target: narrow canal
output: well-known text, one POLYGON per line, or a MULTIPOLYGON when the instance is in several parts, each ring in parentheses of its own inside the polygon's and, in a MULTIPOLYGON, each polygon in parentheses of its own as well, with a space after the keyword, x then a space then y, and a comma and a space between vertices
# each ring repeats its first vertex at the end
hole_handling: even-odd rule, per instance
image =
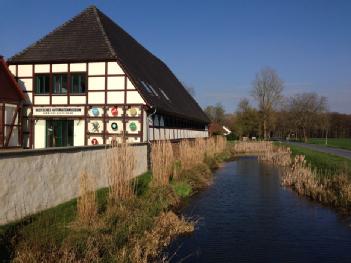
POLYGON ((195 196, 182 211, 183 215, 199 218, 196 230, 192 235, 180 238, 174 242, 168 252, 172 258, 172 262, 313 262, 351 262, 351 222, 349 218, 344 218, 327 208, 298 196, 293 192, 280 186, 278 169, 265 164, 259 163, 255 157, 244 157, 236 161, 228 163, 216 173, 214 184, 210 188, 195 196))

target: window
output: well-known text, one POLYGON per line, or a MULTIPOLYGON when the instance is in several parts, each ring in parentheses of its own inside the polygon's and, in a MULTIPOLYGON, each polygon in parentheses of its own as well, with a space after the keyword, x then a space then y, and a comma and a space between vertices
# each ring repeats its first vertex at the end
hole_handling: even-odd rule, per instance
POLYGON ((170 100, 166 93, 160 88, 160 90, 164 97, 169 101, 170 101, 170 100))
POLYGON ((35 93, 38 94, 49 94, 50 92, 50 75, 48 74, 44 74, 42 75, 36 75, 35 78, 35 93))
POLYGON ((81 73, 79 74, 72 74, 71 77, 71 94, 78 94, 85 93, 86 89, 86 75, 81 73))
POLYGON ((151 89, 154 94, 154 95, 158 97, 159 96, 155 89, 151 86, 153 85, 151 85, 147 83, 146 83, 149 88, 151 89))
POLYGON ((53 77, 53 88, 52 90, 53 94, 66 94, 67 92, 67 74, 54 74, 53 77))

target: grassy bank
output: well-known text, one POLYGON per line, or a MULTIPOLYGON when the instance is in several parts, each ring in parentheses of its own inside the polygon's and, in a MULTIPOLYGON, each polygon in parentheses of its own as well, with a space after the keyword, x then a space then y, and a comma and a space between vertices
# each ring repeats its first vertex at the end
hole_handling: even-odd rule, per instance
POLYGON ((171 146, 168 142, 154 146, 152 152, 153 171, 127 182, 123 178, 128 175, 126 168, 130 167, 130 157, 127 149, 117 150, 107 166, 116 172, 109 177, 110 187, 96 191, 91 191, 92 181, 85 172, 81 178, 81 189, 79 198, 27 218, 15 223, 0 227, 0 261, 9 260, 16 262, 151 262, 166 261, 166 257, 161 252, 171 241, 175 236, 192 232, 194 228, 194 222, 179 216, 174 212, 182 198, 186 198, 200 189, 209 185, 212 180, 212 170, 229 155, 223 153, 225 142, 214 139, 207 141, 184 142, 178 146, 171 146), (114 158, 119 155, 117 163, 114 158), (192 163, 185 161, 191 159, 192 163), (200 151, 199 146, 203 147, 200 151))
POLYGON ((325 138, 310 138, 309 140, 308 138, 308 143, 313 144, 323 145, 326 146, 331 147, 344 149, 349 150, 351 150, 351 138, 328 138, 327 142, 328 140, 327 146, 325 143, 325 138))
POLYGON ((350 163, 342 158, 332 156, 328 154, 323 154, 302 148, 288 145, 274 144, 270 142, 248 142, 244 143, 239 143, 235 145, 235 151, 243 153, 247 153, 258 154, 260 161, 269 162, 282 168, 281 179, 281 184, 294 190, 299 194, 334 208, 341 212, 349 214, 351 211, 351 180, 349 172, 350 163))
MULTIPOLYGON (((306 161, 312 168, 320 171, 320 173, 328 173, 326 174, 344 172, 351 174, 351 160, 326 153, 319 152, 299 146, 295 145, 281 144, 282 146, 290 148, 293 156, 300 155, 305 156, 306 161)), ((279 146, 279 143, 274 145, 279 146)))

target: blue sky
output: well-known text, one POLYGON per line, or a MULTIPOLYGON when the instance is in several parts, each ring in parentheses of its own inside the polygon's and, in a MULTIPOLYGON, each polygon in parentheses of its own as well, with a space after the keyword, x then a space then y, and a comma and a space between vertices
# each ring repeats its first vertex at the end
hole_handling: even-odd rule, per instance
POLYGON ((202 106, 221 102, 229 112, 234 111, 240 98, 249 97, 252 82, 257 71, 266 66, 275 68, 285 83, 285 95, 313 91, 328 97, 331 111, 351 113, 351 1, 336 1, 310 0, 306 1, 232 0, 145 0, 141 1, 132 0, 124 1, 114 0, 88 1, 82 0, 36 1, 0 0, 1 12, 0 35, 0 53, 8 57, 28 46, 91 4, 95 5, 168 65, 181 81, 194 88, 196 93, 196 98, 202 106))

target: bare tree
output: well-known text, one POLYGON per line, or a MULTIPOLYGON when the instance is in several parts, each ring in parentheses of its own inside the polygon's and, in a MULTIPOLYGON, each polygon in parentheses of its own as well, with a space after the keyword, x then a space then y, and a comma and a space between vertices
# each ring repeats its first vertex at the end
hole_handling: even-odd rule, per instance
POLYGON ((261 113, 262 117, 263 133, 265 139, 268 139, 269 123, 272 118, 274 111, 278 105, 282 98, 283 85, 283 81, 279 77, 275 70, 267 67, 262 69, 257 75, 253 83, 253 87, 251 93, 253 97, 258 103, 259 109, 261 113))
POLYGON ((288 106, 291 120, 295 126, 297 130, 301 130, 303 135, 304 141, 307 142, 308 135, 307 133, 313 129, 323 128, 326 129, 328 128, 328 121, 327 117, 328 107, 327 98, 319 95, 315 93, 301 93, 290 97, 288 106))
POLYGON ((207 115, 212 122, 214 122, 222 124, 224 120, 225 116, 225 111, 223 105, 220 103, 218 103, 214 106, 207 106, 204 110, 207 115))

